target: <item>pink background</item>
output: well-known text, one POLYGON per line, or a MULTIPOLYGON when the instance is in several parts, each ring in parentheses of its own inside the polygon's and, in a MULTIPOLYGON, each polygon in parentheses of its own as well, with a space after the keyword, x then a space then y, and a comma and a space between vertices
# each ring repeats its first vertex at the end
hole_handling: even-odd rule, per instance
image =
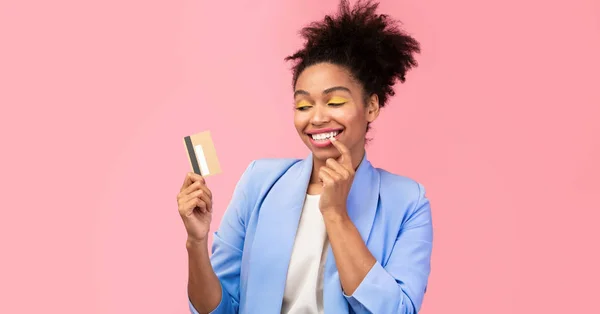
MULTIPOLYGON (((337 0, 290 1, 57 1, 3 1, 0 5, 0 134, 2 143, 0 245, 0 313, 187 313, 185 232, 176 209, 176 194, 189 167, 181 137, 204 130, 211 130, 224 173, 207 180, 215 195, 216 227, 239 176, 252 159, 267 157, 305 157, 307 151, 293 130, 289 65, 282 60, 302 44, 296 32, 306 23, 336 9, 337 0)), ((458 0, 402 1, 382 0, 381 11, 403 20, 405 28, 423 44, 419 64, 375 124, 368 156, 376 166, 417 179, 427 187, 434 214, 435 236, 432 274, 422 313, 591 313, 598 310, 598 241, 600 154, 600 2, 591 0, 547 1, 498 1, 458 0)))

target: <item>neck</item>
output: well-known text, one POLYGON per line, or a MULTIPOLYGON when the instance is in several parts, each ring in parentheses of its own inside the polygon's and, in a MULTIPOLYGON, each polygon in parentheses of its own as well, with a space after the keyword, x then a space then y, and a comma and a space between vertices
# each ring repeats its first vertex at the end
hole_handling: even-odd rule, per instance
MULTIPOLYGON (((321 167, 325 166, 326 160, 318 159, 313 153, 313 165, 312 172, 310 180, 310 183, 320 183, 319 179, 318 174, 321 167)), ((352 165, 354 170, 356 171, 361 162, 364 157, 365 151, 364 146, 361 146, 361 149, 355 150, 351 150, 352 165)))

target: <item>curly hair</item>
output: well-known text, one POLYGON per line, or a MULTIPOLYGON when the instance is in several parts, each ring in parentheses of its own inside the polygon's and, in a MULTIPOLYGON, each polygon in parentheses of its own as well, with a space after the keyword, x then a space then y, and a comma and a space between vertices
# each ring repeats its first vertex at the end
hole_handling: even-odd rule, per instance
POLYGON ((286 57, 285 61, 295 61, 293 68, 293 87, 295 87, 298 78, 304 69, 318 63, 327 62, 341 66, 349 70, 353 78, 362 84, 365 100, 375 93, 378 97, 380 107, 384 107, 390 97, 395 94, 393 87, 398 80, 404 84, 407 71, 418 65, 414 57, 414 53, 420 53, 420 44, 412 37, 403 32, 398 25, 400 23, 383 14, 375 14, 380 3, 374 3, 370 0, 359 0, 351 10, 348 0, 342 0, 339 6, 339 13, 335 16, 326 15, 322 21, 314 22, 300 30, 300 34, 305 40, 304 47, 293 54, 286 57))

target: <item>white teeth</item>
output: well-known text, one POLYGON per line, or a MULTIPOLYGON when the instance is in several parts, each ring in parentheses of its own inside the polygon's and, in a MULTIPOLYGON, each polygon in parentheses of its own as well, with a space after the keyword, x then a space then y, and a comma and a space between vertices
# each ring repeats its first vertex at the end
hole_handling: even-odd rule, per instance
POLYGON ((313 134, 311 135, 313 139, 319 141, 323 141, 336 136, 339 132, 340 131, 334 131, 334 132, 315 134, 313 134))

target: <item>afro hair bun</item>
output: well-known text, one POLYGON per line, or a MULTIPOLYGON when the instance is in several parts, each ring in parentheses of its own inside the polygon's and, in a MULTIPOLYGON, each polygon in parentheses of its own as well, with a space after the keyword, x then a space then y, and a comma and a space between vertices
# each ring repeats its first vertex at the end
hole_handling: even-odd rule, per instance
POLYGON ((334 16, 326 15, 323 20, 312 23, 301 30, 300 34, 305 40, 304 48, 285 58, 286 61, 294 61, 293 72, 293 86, 295 87, 298 78, 304 69, 315 64, 325 62, 332 63, 347 68, 355 79, 359 81, 363 86, 366 98, 373 94, 377 94, 381 107, 385 106, 389 97, 394 95, 393 87, 397 80, 403 83, 408 70, 418 65, 413 55, 420 52, 420 44, 413 38, 402 31, 399 27, 398 22, 385 15, 376 13, 379 4, 368 0, 358 0, 354 7, 350 7, 348 0, 341 0, 338 13, 334 16))

